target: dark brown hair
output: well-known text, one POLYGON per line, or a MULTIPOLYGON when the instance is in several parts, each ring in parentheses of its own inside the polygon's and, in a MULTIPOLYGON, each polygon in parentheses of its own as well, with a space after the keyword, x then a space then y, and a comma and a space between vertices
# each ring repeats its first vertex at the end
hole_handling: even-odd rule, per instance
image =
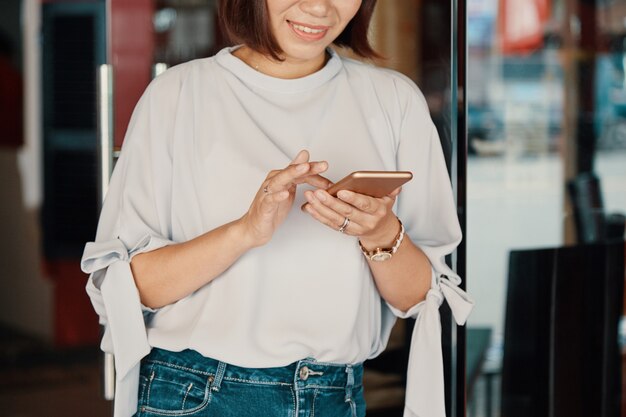
MULTIPOLYGON (((255 50, 269 55, 276 59, 280 59, 281 49, 272 33, 268 14, 266 0, 220 0, 218 7, 219 20, 224 34, 231 42, 244 44, 255 50)), ((357 55, 366 58, 376 58, 380 57, 370 45, 367 37, 370 23, 377 0, 362 0, 362 4, 354 17, 334 42, 335 45, 351 48, 357 55)))

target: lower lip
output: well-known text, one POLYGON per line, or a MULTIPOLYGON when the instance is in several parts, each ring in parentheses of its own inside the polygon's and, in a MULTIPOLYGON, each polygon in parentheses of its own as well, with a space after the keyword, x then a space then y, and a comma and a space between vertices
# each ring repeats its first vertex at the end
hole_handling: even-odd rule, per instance
POLYGON ((299 30, 294 27, 293 24, 289 23, 289 26, 294 33, 300 38, 307 41, 317 41, 322 39, 326 35, 327 31, 325 30, 319 33, 307 33, 299 30))

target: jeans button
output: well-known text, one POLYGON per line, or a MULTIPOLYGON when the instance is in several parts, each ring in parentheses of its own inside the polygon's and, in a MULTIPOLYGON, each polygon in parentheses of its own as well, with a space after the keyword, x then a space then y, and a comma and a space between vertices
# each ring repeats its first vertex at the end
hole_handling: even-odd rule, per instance
POLYGON ((307 366, 303 366, 300 370, 299 375, 301 380, 307 380, 307 379, 309 375, 309 369, 307 366))

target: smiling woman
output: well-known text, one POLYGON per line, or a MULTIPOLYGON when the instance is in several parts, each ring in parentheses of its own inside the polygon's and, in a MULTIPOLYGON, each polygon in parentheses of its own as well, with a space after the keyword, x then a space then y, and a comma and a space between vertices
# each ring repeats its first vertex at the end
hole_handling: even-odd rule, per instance
POLYGON ((267 74, 281 78, 298 78, 312 73, 324 66, 326 59, 325 48, 332 43, 350 48, 357 54, 363 57, 370 58, 378 56, 368 43, 367 34, 376 0, 325 1, 301 2, 290 0, 276 0, 251 2, 235 0, 220 7, 220 16, 227 34, 233 42, 245 45, 234 54, 253 67, 267 74), (247 25, 241 19, 249 19, 255 24, 247 25))
POLYGON ((220 0, 222 25, 236 45, 222 49, 216 56, 173 67, 153 81, 136 107, 101 215, 96 241, 88 243, 82 260, 83 270, 92 274, 87 289, 108 331, 102 346, 115 354, 118 374, 116 416, 138 415, 293 416, 317 413, 326 417, 365 415, 362 380, 363 362, 385 350, 395 318, 419 316, 407 386, 406 416, 443 414, 443 376, 436 309, 445 297, 454 302, 457 321, 463 323, 471 305, 457 286, 461 280, 442 260, 462 239, 441 145, 422 94, 409 79, 395 72, 341 57, 330 45, 342 45, 365 57, 377 56, 366 39, 375 0, 220 0), (335 197, 326 191, 333 182, 356 170, 413 172, 414 180, 380 198, 341 189, 335 197))
POLYGON ((335 33, 331 40, 336 45, 349 47, 357 54, 363 57, 373 57, 377 55, 368 42, 367 36, 372 15, 374 11, 376 0, 354 0, 339 2, 314 2, 302 5, 298 1, 290 0, 270 0, 266 5, 264 1, 234 0, 221 4, 220 10, 220 16, 227 34, 233 42, 245 44, 250 47, 278 59, 282 48, 276 35, 280 32, 275 32, 278 22, 282 21, 288 24, 289 19, 296 19, 300 15, 302 22, 295 20, 294 23, 315 28, 315 24, 328 29, 331 23, 341 26, 341 30, 335 33), (310 16, 304 16, 305 10, 314 11, 310 16), (333 15, 327 16, 330 8, 334 8, 333 15), (242 26, 243 19, 251 25, 242 26), (284 15, 290 9, 291 16, 284 15), (338 17, 345 21, 337 21, 338 17))

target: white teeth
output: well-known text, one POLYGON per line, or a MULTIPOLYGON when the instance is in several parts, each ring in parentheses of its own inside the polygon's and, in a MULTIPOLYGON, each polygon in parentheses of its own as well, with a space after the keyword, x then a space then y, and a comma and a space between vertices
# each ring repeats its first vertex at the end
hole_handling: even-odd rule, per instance
POLYGON ((322 29, 314 29, 307 27, 295 24, 292 23, 293 27, 296 29, 306 33, 317 34, 324 32, 324 30, 322 29))

